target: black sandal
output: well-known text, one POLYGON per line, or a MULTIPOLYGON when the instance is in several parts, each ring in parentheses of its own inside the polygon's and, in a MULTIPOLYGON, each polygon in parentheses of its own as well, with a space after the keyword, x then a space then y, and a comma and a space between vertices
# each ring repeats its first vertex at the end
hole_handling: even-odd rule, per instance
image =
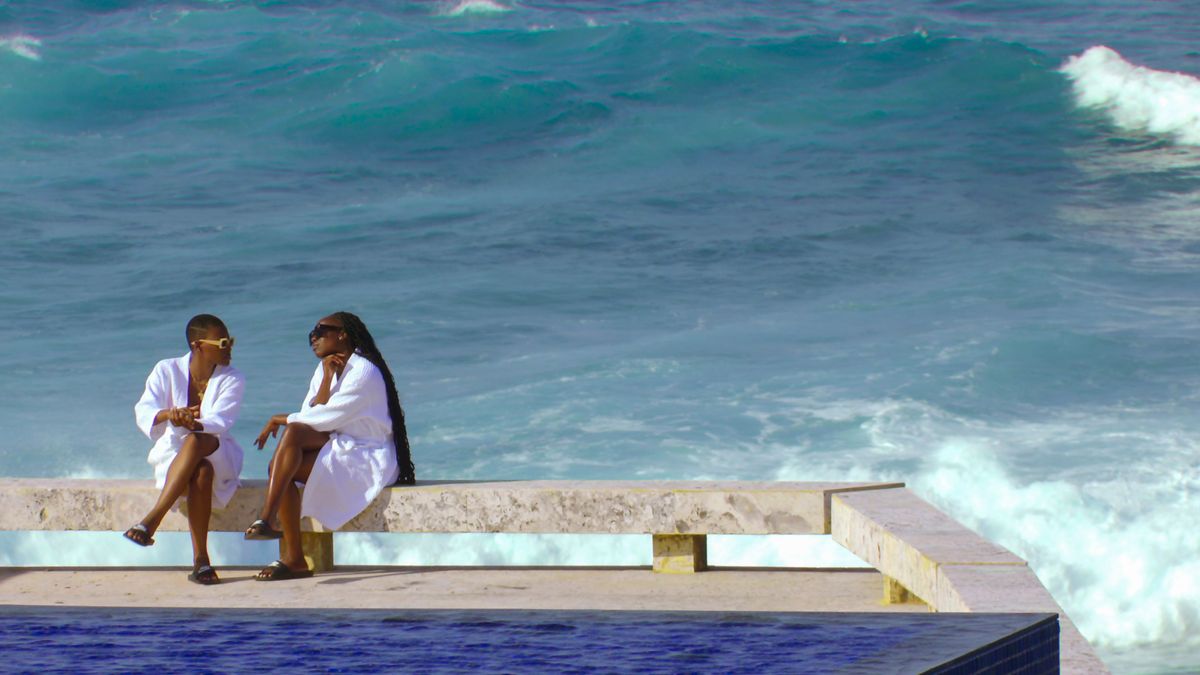
POLYGON ((304 578, 309 578, 313 576, 312 570, 308 569, 298 571, 290 568, 281 560, 276 560, 268 565, 255 576, 255 581, 271 581, 304 578))
POLYGON ((275 540, 283 538, 282 532, 273 529, 265 520, 260 519, 253 522, 247 529, 244 536, 244 540, 275 540))
POLYGON ((191 572, 187 577, 189 581, 202 585, 214 585, 220 583, 220 581, 215 570, 210 565, 202 565, 191 572))
POLYGON ((127 530, 123 536, 127 539, 140 546, 145 547, 152 546, 155 542, 144 524, 138 523, 127 530))

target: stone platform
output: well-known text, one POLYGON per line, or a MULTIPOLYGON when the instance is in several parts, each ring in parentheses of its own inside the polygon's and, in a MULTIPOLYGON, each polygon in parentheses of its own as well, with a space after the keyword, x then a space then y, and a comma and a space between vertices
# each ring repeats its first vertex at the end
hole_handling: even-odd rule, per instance
POLYGON ((680 610, 696 611, 845 612, 929 612, 925 603, 883 604, 881 575, 873 570, 711 568, 702 575, 656 575, 644 567, 342 567, 311 578, 271 582, 254 581, 258 568, 219 568, 222 584, 204 587, 187 581, 187 568, 0 568, 0 605, 96 607, 201 608, 425 609, 680 610))

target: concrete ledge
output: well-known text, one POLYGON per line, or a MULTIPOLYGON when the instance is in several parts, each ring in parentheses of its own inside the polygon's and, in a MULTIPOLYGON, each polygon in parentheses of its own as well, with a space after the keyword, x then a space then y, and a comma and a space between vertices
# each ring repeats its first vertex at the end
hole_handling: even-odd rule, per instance
MULTIPOLYGON (((149 480, 31 479, 0 479, 0 530, 21 531, 123 531, 141 519, 156 501, 159 492, 149 480)), ((244 481, 246 487, 240 488, 227 508, 213 511, 210 523, 211 531, 241 531, 255 519, 265 494, 265 481, 244 481)), ((173 510, 164 519, 159 529, 163 531, 189 531, 185 515, 173 510)))
POLYGON ((1109 672, 1092 648, 1022 559, 1005 549, 982 538, 906 489, 833 495, 831 504, 832 532, 834 540, 927 603, 934 612, 1052 612, 1059 615, 1061 632, 1061 672, 1094 674, 1109 672))
POLYGON ((893 483, 713 482, 659 481, 506 481, 497 482, 436 482, 386 491, 371 506, 342 529, 367 531, 646 534, 829 534, 827 506, 831 494, 847 490, 865 490, 898 487, 893 483))
MULTIPOLYGON (((345 525, 340 531, 431 533, 708 534, 829 534, 829 498, 842 492, 900 487, 899 483, 704 482, 663 481, 423 481, 413 486, 386 489, 364 512, 345 525)), ((0 530, 122 531, 142 517, 159 494, 148 480, 78 480, 40 479, 0 479, 0 530)), ((212 531, 241 531, 256 518, 265 496, 265 481, 246 480, 226 509, 212 513, 212 531)), ((170 513, 159 528, 163 531, 188 531, 187 520, 179 513, 170 513)), ((301 524, 305 531, 325 531, 307 517, 301 524)))
POLYGON ((832 500, 832 533, 834 540, 902 585, 932 607, 937 607, 939 570, 943 564, 960 564, 1026 566, 1025 561, 1003 548, 980 537, 905 488, 875 492, 837 495, 832 500))
MULTIPOLYGON (((697 482, 674 481, 425 481, 416 485, 386 489, 364 512, 342 527, 340 531, 428 533, 652 534, 655 572, 692 573, 706 569, 706 534, 828 534, 830 496, 843 492, 898 487, 896 483, 697 482)), ((118 480, 0 479, 0 530, 123 531, 143 517, 159 495, 151 481, 118 480)), ((256 519, 266 494, 264 481, 245 481, 226 508, 212 513, 210 531, 241 531, 256 519)), ((301 523, 309 566, 317 572, 333 568, 333 534, 307 517, 301 523)), ((189 523, 180 512, 172 512, 161 522, 160 531, 186 531, 189 523)))

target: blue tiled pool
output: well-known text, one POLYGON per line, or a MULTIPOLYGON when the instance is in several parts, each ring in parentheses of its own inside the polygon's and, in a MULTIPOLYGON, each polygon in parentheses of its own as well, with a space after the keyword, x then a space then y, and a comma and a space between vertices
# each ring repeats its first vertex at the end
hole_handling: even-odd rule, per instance
MULTIPOLYGON (((9 607, 0 609, 0 668, 10 671, 135 672, 276 672, 290 670, 329 672, 612 672, 869 673, 976 672, 988 664, 1025 664, 1029 673, 1058 672, 1058 629, 1055 615, 797 613, 377 610, 214 610, 9 607)), ((1003 668, 989 672, 1016 672, 1003 668)))

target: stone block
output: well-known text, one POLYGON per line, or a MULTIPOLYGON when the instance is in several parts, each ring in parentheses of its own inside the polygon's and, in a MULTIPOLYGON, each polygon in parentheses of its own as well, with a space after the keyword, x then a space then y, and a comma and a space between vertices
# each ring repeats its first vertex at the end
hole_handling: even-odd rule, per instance
POLYGON ((886 605, 899 604, 906 604, 915 601, 920 601, 917 597, 909 592, 900 582, 888 576, 884 575, 883 580, 884 583, 882 604, 886 605))
MULTIPOLYGON (((333 532, 301 532, 301 544, 308 567, 315 572, 326 572, 334 568, 333 532)), ((280 540, 280 552, 282 557, 284 552, 282 540, 280 540)))
POLYGON ((706 535, 698 535, 654 534, 653 538, 653 570, 660 573, 679 574, 686 574, 704 571, 707 567, 706 535))

